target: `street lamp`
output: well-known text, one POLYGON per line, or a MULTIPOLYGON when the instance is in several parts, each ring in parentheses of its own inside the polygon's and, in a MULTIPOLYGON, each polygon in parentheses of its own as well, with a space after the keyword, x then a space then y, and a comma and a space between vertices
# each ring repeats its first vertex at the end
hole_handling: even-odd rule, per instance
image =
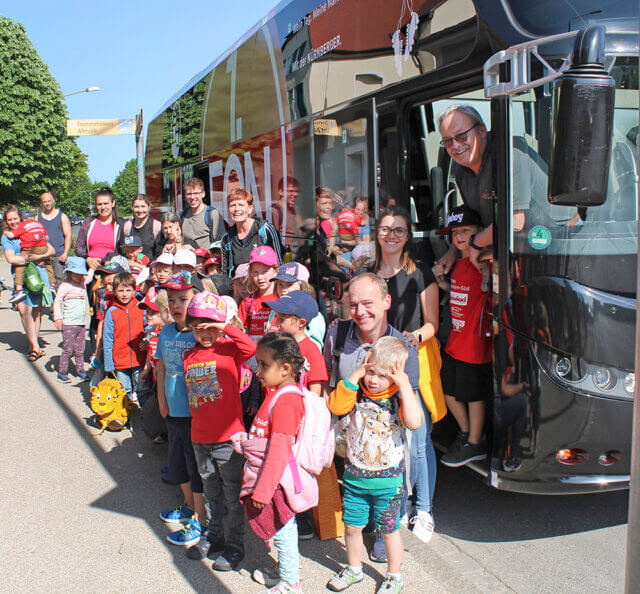
POLYGON ((92 86, 87 88, 80 91, 75 92, 63 95, 66 97, 73 95, 84 93, 92 92, 94 91, 98 91, 101 89, 97 86, 92 86))

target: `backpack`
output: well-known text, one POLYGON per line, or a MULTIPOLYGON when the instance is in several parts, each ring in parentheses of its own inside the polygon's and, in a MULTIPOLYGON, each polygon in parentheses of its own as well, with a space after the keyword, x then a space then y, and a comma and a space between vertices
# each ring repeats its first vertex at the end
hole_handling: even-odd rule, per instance
POLYGON ((339 363, 340 357, 343 351, 346 340, 351 323, 351 320, 338 320, 335 342, 333 348, 333 355, 334 359, 329 384, 332 389, 335 389, 340 379, 338 376, 339 372, 339 363))
MULTIPOLYGON (((215 234, 218 228, 219 222, 220 214, 217 209, 210 205, 206 205, 205 216, 204 218, 205 224, 209 229, 209 237, 211 242, 216 241, 215 234)), ((183 222, 189 207, 186 207, 180 214, 180 218, 181 226, 183 222)))
MULTIPOLYGON (((152 233, 155 240, 161 231, 161 222, 153 217, 152 220, 152 233)), ((133 228, 133 220, 126 220, 123 226, 123 235, 126 236, 131 235, 133 228)))
POLYGON ((303 396, 304 414, 300 429, 293 448, 293 456, 297 464, 312 475, 318 476, 325 467, 330 467, 333 461, 335 449, 335 435, 332 423, 331 414, 323 398, 308 390, 295 385, 283 387, 275 396, 269 406, 269 417, 271 418, 273 408, 281 395, 288 393, 298 393, 303 396))
MULTIPOLYGON (((231 233, 227 232, 222 239, 222 249, 224 253, 226 253, 228 265, 228 273, 230 278, 233 278, 233 273, 235 266, 233 260, 233 252, 231 248, 231 233)), ((263 224, 258 228, 258 232, 262 245, 267 245, 268 239, 266 230, 267 222, 263 222, 263 224)))

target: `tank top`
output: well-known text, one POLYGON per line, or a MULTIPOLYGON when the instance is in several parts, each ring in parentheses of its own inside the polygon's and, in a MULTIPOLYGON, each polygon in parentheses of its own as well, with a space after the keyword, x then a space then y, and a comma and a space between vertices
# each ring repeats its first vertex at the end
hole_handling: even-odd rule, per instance
POLYGON ((136 228, 132 220, 131 225, 131 234, 136 235, 141 239, 143 246, 143 254, 152 260, 155 240, 153 233, 153 220, 150 215, 145 222, 140 228, 136 228))
POLYGON ((39 213, 37 219, 45 228, 49 239, 49 243, 54 247, 56 256, 60 256, 64 252, 65 240, 61 220, 61 212, 59 209, 55 217, 51 219, 47 219, 42 216, 42 213, 39 213))

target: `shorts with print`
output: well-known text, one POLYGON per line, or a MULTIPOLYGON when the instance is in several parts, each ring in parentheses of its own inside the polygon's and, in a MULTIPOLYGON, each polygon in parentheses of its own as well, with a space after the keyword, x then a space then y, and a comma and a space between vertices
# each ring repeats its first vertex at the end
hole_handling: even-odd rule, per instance
POLYGON ((351 527, 361 528, 365 527, 369 520, 370 514, 372 510, 376 529, 383 534, 390 534, 398 530, 401 505, 404 495, 404 484, 389 488, 381 489, 368 489, 353 485, 345 481, 345 486, 343 502, 343 522, 351 527))

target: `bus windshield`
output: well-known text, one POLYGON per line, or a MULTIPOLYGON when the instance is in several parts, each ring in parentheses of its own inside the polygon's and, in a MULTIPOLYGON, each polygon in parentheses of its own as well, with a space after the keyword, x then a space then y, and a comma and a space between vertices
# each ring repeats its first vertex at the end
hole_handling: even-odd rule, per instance
POLYGON ((513 99, 511 113, 511 207, 512 211, 511 250, 515 257, 528 255, 526 270, 522 270, 529 281, 533 276, 550 275, 569 278, 590 287, 628 296, 635 295, 637 240, 637 218, 639 161, 638 152, 638 58, 617 57, 611 73, 616 81, 616 92, 611 161, 606 202, 599 207, 577 208, 552 205, 547 200, 548 165, 551 146, 552 100, 547 88, 541 87, 513 99))

